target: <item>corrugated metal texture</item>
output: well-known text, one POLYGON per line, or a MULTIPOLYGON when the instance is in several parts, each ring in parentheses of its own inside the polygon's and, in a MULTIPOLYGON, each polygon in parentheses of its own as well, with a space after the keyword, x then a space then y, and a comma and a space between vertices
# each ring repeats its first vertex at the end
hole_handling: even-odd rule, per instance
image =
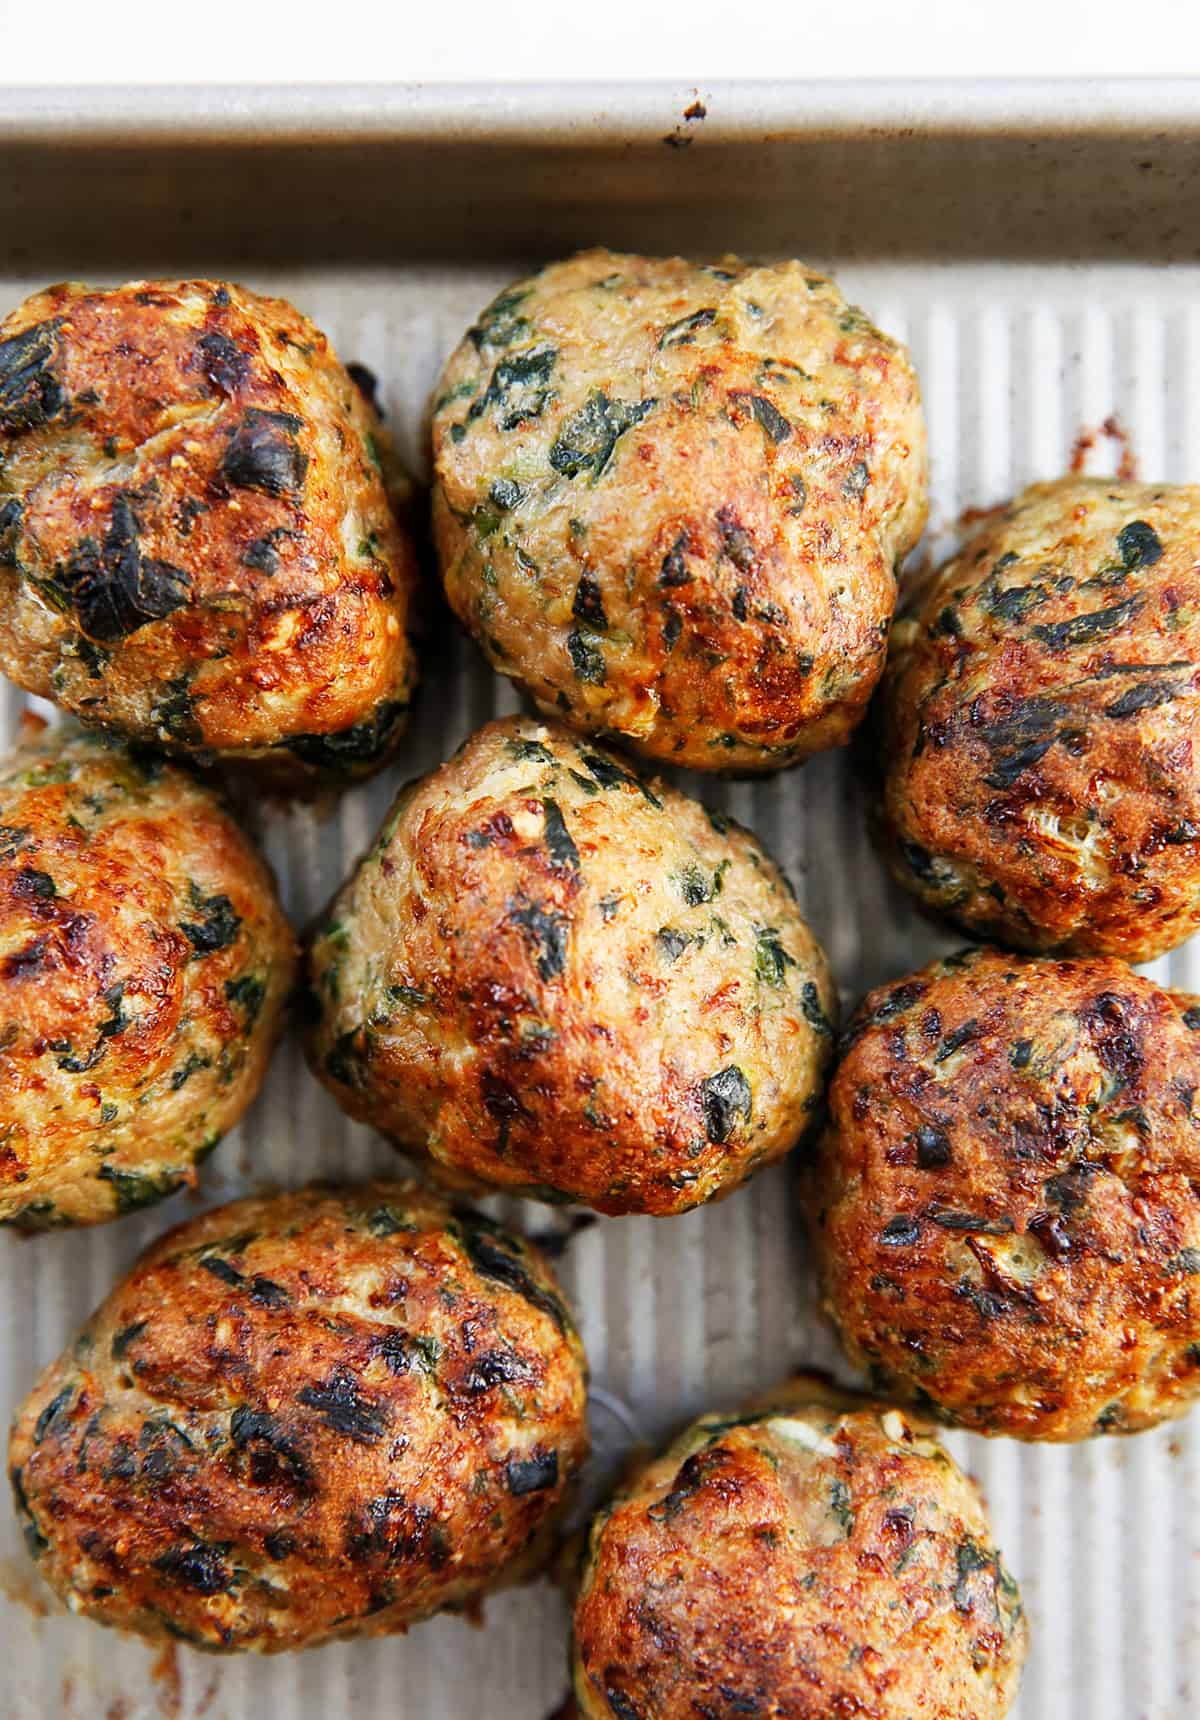
MULTIPOLYGON (((1146 478, 1200 478, 1200 269, 918 264, 844 270, 843 286, 912 347, 926 388, 934 472, 933 549, 945 549, 963 507, 994 504, 1029 479, 1062 471, 1077 433, 1117 414, 1146 478)), ((1033 1618, 1034 1644, 1017 1720, 1184 1720, 1200 1705, 1200 1438, 1192 1420, 1135 1439, 1048 1450, 954 1436, 948 1441, 982 1481, 1033 1618)), ((775 1169, 724 1205, 674 1221, 601 1221, 572 1240, 562 1264, 594 1363, 596 1436, 609 1465, 634 1432, 653 1437, 712 1402, 729 1402, 800 1364, 841 1367, 834 1341, 815 1318, 805 1250, 790 1211, 787 1169, 775 1169)), ((345 1713, 396 1720, 543 1720, 564 1689, 564 1609, 546 1585, 490 1601, 484 1632, 456 1620, 435 1621, 402 1640, 337 1647, 284 1661, 223 1663, 177 1651, 181 1715, 309 1720, 345 1713)), ((697 792, 757 828, 793 876, 847 998, 948 948, 887 882, 866 842, 860 794, 841 756, 760 784, 691 781, 697 792)), ((330 331, 343 354, 373 366, 405 452, 419 466, 423 404, 442 357, 486 297, 512 270, 257 274, 253 283, 288 294, 330 331)), ((305 922, 351 867, 401 780, 438 762, 480 721, 517 703, 460 636, 430 642, 437 664, 396 767, 319 812, 257 810, 258 824, 294 920, 305 922)), ((9 1642, 0 1711, 15 1718, 172 1713, 169 1683, 150 1679, 151 1651, 60 1615, 34 1619, 21 1601, 39 1591, 7 1516, 0 1531, 0 1582, 12 1595, 1 1611, 9 1642)), ((143 1243, 188 1210, 178 1201, 84 1235, 0 1240, 0 1286, 9 1314, 0 1370, 4 1407, 12 1406, 143 1243)), ((347 1122, 307 1075, 294 1041, 281 1047, 261 1101, 207 1167, 205 1205, 253 1186, 400 1168, 390 1150, 347 1122)), ((1186 949, 1156 965, 1158 976, 1200 991, 1200 965, 1186 949)), ((562 1221, 547 1209, 499 1205, 539 1229, 562 1221)), ((1120 447, 1102 438, 1093 469, 1110 470, 1120 447)), ((11 724, 21 699, 5 688, 0 713, 11 724)), ((33 281, 0 286, 0 303, 14 302, 33 281)))

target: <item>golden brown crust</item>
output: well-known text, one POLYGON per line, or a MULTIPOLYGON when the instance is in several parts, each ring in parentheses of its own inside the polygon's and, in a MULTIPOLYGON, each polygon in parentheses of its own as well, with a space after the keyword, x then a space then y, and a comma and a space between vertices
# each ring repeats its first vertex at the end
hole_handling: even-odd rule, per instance
POLYGON ((44 1576, 79 1612, 151 1637, 179 1637, 208 1649, 278 1651, 337 1637, 395 1632, 441 1608, 463 1606, 532 1559, 586 1449, 584 1356, 547 1265, 525 1242, 411 1184, 379 1183, 242 1200, 171 1231, 152 1247, 92 1318, 73 1347, 48 1369, 16 1417, 8 1460, 26 1538, 44 1576))
POLYGON ((932 583, 914 619, 897 623, 885 686, 883 752, 889 764, 880 823, 891 865, 904 886, 971 932, 1029 949, 1118 955, 1141 962, 1175 946, 1200 925, 1200 609, 1193 598, 1200 538, 1200 488, 1070 478, 1032 487, 987 520, 932 583))
POLYGON ((255 760, 280 747, 299 768, 361 769, 379 764, 399 732, 416 672, 408 636, 416 579, 415 554, 390 505, 380 463, 387 449, 376 415, 319 331, 287 303, 216 281, 134 283, 107 291, 66 284, 35 294, 0 323, 0 669, 27 689, 55 700, 85 721, 179 751, 207 750, 255 760))
POLYGON ((95 737, 57 729, 26 741, 0 767, 0 1221, 28 1228, 106 1220, 197 1181, 194 1166, 238 1119, 256 1094, 281 1027, 295 968, 295 944, 267 868, 212 791, 184 770, 95 737))
POLYGON ((847 740, 880 676, 895 597, 894 565, 920 536, 926 509, 925 437, 916 379, 906 353, 845 302, 832 282, 795 262, 755 268, 730 257, 718 268, 593 250, 516 283, 489 306, 447 363, 434 407, 434 526, 449 601, 499 671, 512 677, 544 710, 587 732, 605 732, 654 758, 711 770, 771 770, 847 740))
POLYGON ((1200 1014, 1192 999, 1166 992, 1113 959, 1051 960, 973 949, 869 995, 855 1019, 829 1092, 830 1124, 806 1187, 828 1303, 854 1360, 873 1369, 882 1387, 916 1396, 950 1419, 981 1432, 1060 1440, 1139 1429, 1186 1409, 1200 1389, 1200 1115, 1200 1014))
POLYGON ((696 1423, 636 1477, 594 1521, 574 1622, 574 1683, 581 1720, 731 1720, 742 1714, 806 1720, 1003 1720, 1015 1695, 1028 1635, 1016 1586, 1001 1563, 978 1491, 919 1420, 866 1399, 819 1390, 801 1378, 732 1418, 711 1415, 696 1423))
POLYGON ((445 766, 401 794, 375 843, 313 934, 308 980, 316 1019, 308 1046, 313 1068, 347 1110, 409 1148, 426 1152, 443 1178, 474 1179, 547 1198, 583 1200, 605 1212, 674 1213, 728 1192, 756 1168, 790 1149, 815 1107, 831 1043, 834 996, 827 966, 783 878, 749 833, 663 784, 643 782, 617 757, 537 720, 514 718, 487 725, 445 766))

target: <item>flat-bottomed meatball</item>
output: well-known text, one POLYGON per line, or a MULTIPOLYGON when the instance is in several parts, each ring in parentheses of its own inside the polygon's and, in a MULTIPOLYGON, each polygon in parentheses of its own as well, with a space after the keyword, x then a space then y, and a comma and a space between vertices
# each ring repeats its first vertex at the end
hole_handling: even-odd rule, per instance
POLYGON ((415 1184, 376 1183, 341 1191, 322 1188, 237 1202, 170 1231, 141 1258, 19 1410, 9 1449, 11 1479, 27 1542, 44 1576, 78 1613, 152 1637, 182 1639, 205 1649, 273 1652, 342 1637, 394 1633, 440 1609, 466 1607, 498 1581, 526 1573, 541 1555, 556 1511, 586 1451, 584 1355, 549 1268, 528 1245, 474 1213, 458 1212, 415 1184))
POLYGON ((312 1067, 351 1114, 421 1153, 449 1180, 473 1179, 549 1199, 576 1199, 607 1212, 675 1213, 730 1191, 757 1167, 791 1148, 814 1108, 831 1041, 834 995, 825 962, 782 876, 749 833, 659 782, 645 783, 615 756, 534 719, 508 719, 484 727, 449 763, 399 796, 375 844, 314 933, 309 962, 312 1067))
POLYGON ((827 1301, 854 1361, 870 1368, 881 1388, 901 1392, 978 1432, 1058 1440, 1137 1430, 1185 1410, 1200 1391, 1200 1201, 1200 1009, 1193 998, 1163 990, 1112 958, 1053 960, 974 949, 869 995, 853 1024, 829 1093, 830 1122, 816 1162, 805 1178, 827 1301))
POLYGON ((1034 486, 990 516, 934 581, 914 618, 897 623, 885 687, 881 753, 888 761, 880 824, 890 862, 903 885, 973 934, 1035 950, 1147 960, 1180 943, 1200 925, 1200 610, 1195 595, 1200 539, 1200 488, 1074 478, 1034 486))
POLYGON ((140 282, 100 291, 69 283, 37 293, 0 323, 0 669, 27 689, 52 699, 87 722, 154 744, 272 763, 298 776, 317 770, 356 772, 380 763, 400 733, 415 673, 408 629, 415 590, 415 552, 393 513, 381 466, 391 460, 375 412, 319 331, 287 303, 212 281, 140 282))
POLYGON ((58 729, 30 735, 0 767, 0 1221, 28 1228, 106 1220, 195 1182, 195 1165, 239 1118, 258 1090, 280 1029, 295 967, 294 940, 265 865, 214 794, 184 770, 102 739, 58 729))
POLYGON ((547 712, 586 732, 606 732, 654 758, 709 770, 772 770, 847 740, 880 677, 896 592, 894 565, 919 538, 926 512, 925 434, 916 380, 906 352, 844 301, 833 282, 793 261, 759 268, 731 258, 714 267, 592 250, 511 286, 486 309, 447 363, 434 406, 434 528, 449 602, 500 672, 510 676, 547 712))
POLYGON ((737 1415, 703 1417, 628 1483, 592 1526, 574 1619, 574 1689, 582 1720, 684 1720, 759 1715, 804 1720, 859 1716, 891 1720, 1002 1720, 1014 1699, 1028 1634, 1016 1586, 1000 1561, 979 1492, 920 1420, 801 1376, 737 1415))

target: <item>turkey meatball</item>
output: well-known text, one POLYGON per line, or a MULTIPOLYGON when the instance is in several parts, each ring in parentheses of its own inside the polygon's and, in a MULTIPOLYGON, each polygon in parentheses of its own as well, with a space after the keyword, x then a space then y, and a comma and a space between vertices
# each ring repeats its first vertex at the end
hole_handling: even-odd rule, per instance
POLYGON ((989 518, 933 582, 915 617, 897 624, 886 685, 882 754, 888 761, 881 822, 883 840, 900 883, 969 932, 1031 950, 1149 959, 1184 941, 1200 924, 1200 610, 1195 594, 1200 538, 1200 487, 1149 486, 1106 479, 1073 478, 1034 486, 989 518))
POLYGON ((447 363, 433 411, 435 533, 449 602, 499 671, 511 677, 546 712, 587 733, 605 732, 653 758, 709 770, 769 771, 843 742, 860 718, 882 670, 896 592, 894 565, 919 538, 926 512, 925 436, 916 378, 905 350, 844 301, 833 282, 794 261, 759 268, 730 257, 717 267, 593 250, 553 265, 505 290, 483 313, 447 363))
POLYGON ((705 1416, 631 1479, 592 1526, 574 1619, 573 1687, 583 1720, 662 1720, 769 1715, 801 1720, 858 1715, 890 1720, 1002 1720, 1014 1699, 1028 1634, 1016 1586, 1001 1562, 979 1492, 920 1420, 801 1376, 734 1417, 705 1416))
POLYGON ((853 1358, 890 1391, 903 1393, 978 1432, 1060 1441, 1143 1428, 1185 1410, 1200 1391, 1200 1061, 1200 1010, 1195 999, 1163 990, 1113 958, 1045 960, 974 949, 870 994, 852 1025, 831 1086, 829 1127, 806 1183, 827 1302, 853 1358))
POLYGON ((815 1106, 831 1043, 832 985, 822 956, 782 876, 749 833, 660 782, 645 782, 616 757, 553 726, 518 718, 491 723, 447 764, 400 795, 374 845, 314 933, 309 962, 312 1067, 351 1115, 423 1154, 448 1181, 497 1185, 539 1198, 583 1201, 606 1213, 675 1213, 721 1195, 793 1145, 815 1106))
POLYGON ((0 1221, 27 1228, 104 1221, 196 1182, 195 1168, 255 1098, 278 1035, 295 968, 294 941, 267 868, 216 797, 184 770, 92 735, 26 729, 23 745, 0 765, 0 1221))
POLYGON ((35 294, 0 324, 0 670, 89 723, 175 750, 273 762, 299 775, 322 769, 362 771, 381 762, 400 732, 415 673, 408 631, 415 587, 415 552, 391 509, 383 468, 391 460, 374 410, 318 330, 287 303, 218 282, 140 282, 101 291, 70 283, 35 294))
POLYGON ((548 1266, 524 1241, 412 1184, 379 1183, 242 1200, 172 1230, 152 1247, 94 1315, 73 1347, 48 1369, 18 1413, 10 1444, 10 1475, 27 1542, 45 1578, 78 1613, 155 1638, 179 1638, 206 1649, 275 1652, 332 1638, 393 1633, 441 1609, 467 1606, 498 1581, 530 1569, 586 1448, 584 1355, 548 1266))

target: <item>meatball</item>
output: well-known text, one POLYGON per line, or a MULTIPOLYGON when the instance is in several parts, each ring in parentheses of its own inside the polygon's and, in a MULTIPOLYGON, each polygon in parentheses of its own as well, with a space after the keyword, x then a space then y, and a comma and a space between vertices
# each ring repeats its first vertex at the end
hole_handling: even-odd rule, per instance
POLYGON ((35 294, 0 324, 0 671, 90 723, 178 751, 272 760, 299 776, 316 770, 361 771, 380 763, 400 733, 415 673, 407 632, 415 589, 415 551, 392 510, 382 468, 391 459, 374 409, 316 328, 287 303, 215 281, 135 283, 107 291, 65 284, 35 294))
POLYGON ((925 434, 916 379, 906 352, 844 301, 833 282, 794 261, 759 268, 732 258, 715 267, 591 250, 511 286, 484 311, 447 363, 433 413, 435 534, 450 604, 493 662, 550 714, 585 732, 605 732, 653 758, 709 770, 769 771, 844 742, 860 718, 882 670, 896 593, 894 565, 918 539, 926 516, 925 434))
POLYGON ((500 1579, 529 1571, 586 1449, 584 1355, 547 1264, 524 1241, 412 1184, 379 1183, 242 1200, 173 1229, 150 1249, 91 1319, 72 1348, 48 1368, 18 1413, 10 1444, 10 1475, 27 1542, 45 1577, 73 1608, 104 1623, 218 1650, 282 1651, 330 1638, 394 1633, 440 1609, 466 1607, 500 1579))
POLYGON ((584 1720, 693 1720, 697 1716, 779 1715, 798 1720, 857 1715, 892 1720, 1002 1720, 1014 1698, 1028 1634, 1016 1586, 1001 1562, 978 1491, 920 1420, 801 1376, 732 1418, 712 1414, 696 1422, 662 1455, 640 1470, 592 1524, 574 1620, 573 1686, 584 1720))
POLYGON ((1195 999, 1161 989, 1113 958, 1045 960, 974 949, 869 995, 852 1026, 829 1095, 829 1128, 806 1182, 827 1302, 854 1361, 870 1368, 877 1381, 978 1432, 1057 1440, 1141 1429, 1185 1410, 1200 1391, 1200 1162, 1200 1010, 1195 999))
POLYGON ((882 756, 889 760, 880 821, 884 842, 900 883, 971 933, 1032 950, 1115 955, 1142 962, 1175 946, 1200 926, 1200 610, 1191 599, 1200 540, 1200 489, 1073 478, 1034 486, 988 519, 932 583, 915 617, 897 624, 886 686, 882 756))
POLYGON ((94 736, 55 729, 26 739, 0 766, 0 1221, 25 1229, 108 1220, 196 1182, 195 1166, 238 1120, 258 1091, 280 1029, 295 970, 295 944, 266 867, 216 796, 184 770, 94 736))
POLYGON ((497 1185, 538 1198, 579 1200, 607 1213, 675 1213, 724 1194, 792 1146, 814 1108, 832 1043, 834 996, 827 968, 783 877, 747 831, 659 782, 647 783, 614 756, 536 720, 516 718, 488 724, 446 765, 400 795, 373 846, 314 933, 309 960, 312 1066, 350 1114, 429 1158, 442 1177, 461 1186, 497 1185))

